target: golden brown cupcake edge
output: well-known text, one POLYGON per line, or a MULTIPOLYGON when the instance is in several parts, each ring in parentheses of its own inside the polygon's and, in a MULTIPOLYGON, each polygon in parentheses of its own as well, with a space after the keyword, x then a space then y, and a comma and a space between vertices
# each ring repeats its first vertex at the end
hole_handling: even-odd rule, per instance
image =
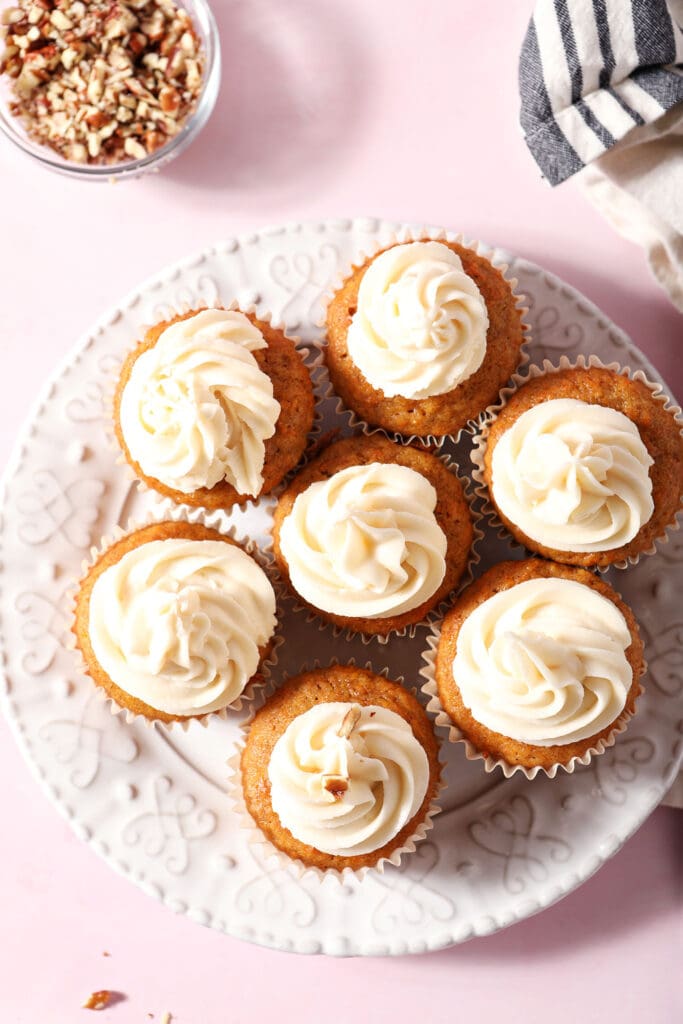
POLYGON ((459 480, 436 455, 414 446, 401 446, 381 435, 361 435, 331 442, 291 480, 281 495, 274 513, 272 533, 274 557, 281 576, 298 601, 321 617, 347 630, 374 635, 385 635, 420 621, 456 587, 467 566, 474 537, 474 531, 470 509, 459 480), (398 615, 377 619, 349 617, 327 613, 306 602, 291 584, 286 560, 280 546, 280 531, 284 520, 292 510, 296 498, 312 484, 351 466, 369 464, 373 462, 396 463, 420 472, 435 488, 437 495, 435 516, 447 539, 446 572, 442 584, 431 598, 413 610, 398 615))
POLYGON ((477 371, 450 393, 423 399, 410 399, 400 396, 386 397, 382 391, 372 387, 350 358, 347 345, 347 334, 352 315, 356 311, 360 284, 367 268, 385 248, 359 266, 355 266, 329 303, 327 311, 327 342, 325 358, 332 385, 347 406, 368 423, 394 432, 419 436, 455 434, 493 402, 519 364, 525 334, 520 311, 510 285, 489 260, 459 243, 443 241, 460 258, 465 271, 476 283, 486 303, 489 317, 485 358, 477 371))
POLYGON ((511 739, 479 723, 464 703, 452 671, 460 628, 472 611, 490 597, 519 583, 536 578, 557 578, 573 580, 590 587, 613 602, 625 617, 631 636, 631 643, 625 652, 633 674, 623 714, 634 714, 637 696, 642 689, 640 680, 644 670, 643 644, 634 615, 614 589, 593 573, 581 568, 531 558, 521 561, 507 561, 497 564, 464 591, 444 618, 435 659, 435 679, 440 702, 453 723, 484 757, 498 758, 510 765, 521 765, 528 768, 540 767, 548 769, 557 764, 568 764, 573 758, 581 756, 613 731, 614 723, 587 739, 573 743, 542 747, 511 739))
POLYGON ((427 715, 418 700, 398 683, 356 666, 333 666, 303 673, 291 678, 281 686, 256 714, 249 728, 241 759, 241 779, 244 799, 249 814, 264 835, 278 850, 308 866, 323 870, 372 867, 405 845, 426 817, 430 806, 440 787, 441 767, 438 756, 439 744, 427 715), (419 811, 390 842, 376 851, 363 855, 346 857, 324 853, 296 839, 281 823, 272 805, 268 766, 274 746, 292 720, 319 703, 336 701, 379 706, 399 714, 409 725, 429 758, 430 774, 427 792, 419 811))
MULTIPOLYGON (((306 448, 314 417, 315 401, 310 375, 293 341, 280 330, 250 313, 244 313, 263 335, 268 347, 252 353, 260 368, 272 380, 274 396, 281 406, 274 435, 265 441, 265 459, 262 472, 264 483, 258 497, 271 492, 298 463, 306 448)), ((251 496, 238 493, 225 479, 211 488, 201 488, 189 493, 178 491, 145 474, 126 446, 120 422, 120 405, 123 391, 129 379, 134 363, 141 354, 154 346, 165 329, 176 323, 197 315, 202 309, 195 309, 152 326, 124 361, 114 394, 114 431, 123 455, 136 476, 154 491, 179 503, 211 509, 225 509, 253 500, 251 496)))

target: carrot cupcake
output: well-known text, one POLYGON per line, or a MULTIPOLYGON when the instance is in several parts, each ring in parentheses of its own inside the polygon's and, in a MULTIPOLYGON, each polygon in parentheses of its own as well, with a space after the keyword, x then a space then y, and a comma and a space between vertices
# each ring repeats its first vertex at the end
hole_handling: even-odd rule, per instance
POLYGON ((439 701, 460 734, 483 757, 507 767, 520 766, 528 770, 540 768, 553 775, 556 768, 605 750, 633 714, 644 668, 642 643, 633 614, 613 589, 590 571, 537 559, 504 562, 493 567, 463 593, 444 619, 436 654, 434 674, 439 701))
POLYGON ((411 446, 400 446, 382 436, 357 436, 334 442, 295 476, 281 496, 274 514, 273 541, 275 558, 284 580, 307 607, 326 619, 349 630, 382 635, 418 622, 456 586, 466 567, 474 535, 471 514, 459 480, 436 455, 411 446))
POLYGON ((153 326, 123 364, 114 399, 114 428, 123 454, 137 476, 149 487, 178 502, 215 509, 226 508, 271 491, 298 462, 304 450, 313 419, 314 403, 311 379, 294 342, 270 324, 234 309, 201 309, 153 326))
POLYGON ((418 700, 400 685, 364 669, 351 666, 338 666, 306 672, 290 679, 257 712, 249 728, 241 760, 242 789, 247 810, 266 839, 287 856, 319 870, 374 867, 389 857, 395 864, 401 852, 411 850, 430 826, 429 816, 437 810, 431 806, 440 784, 439 746, 428 718, 418 700))
MULTIPOLYGON (((600 567, 635 557, 649 549, 675 519, 683 493, 683 440, 679 423, 645 383, 599 366, 578 366, 548 372, 523 384, 511 397, 486 432, 481 472, 498 515, 514 537, 532 551, 561 562, 600 567)), ((482 463, 481 451, 474 458, 482 463)))
POLYGON ((367 422, 397 433, 440 436, 456 434, 492 402, 518 365, 525 331, 511 286, 489 260, 457 242, 421 241, 393 245, 354 269, 328 305, 326 361, 332 384, 347 406, 367 422))
POLYGON ((158 522, 128 534, 103 551, 88 569, 79 587, 72 631, 90 677, 121 708, 154 721, 172 722, 201 717, 239 702, 247 687, 256 681, 262 662, 270 652, 276 623, 275 593, 264 571, 237 543, 213 529, 185 522, 158 522))

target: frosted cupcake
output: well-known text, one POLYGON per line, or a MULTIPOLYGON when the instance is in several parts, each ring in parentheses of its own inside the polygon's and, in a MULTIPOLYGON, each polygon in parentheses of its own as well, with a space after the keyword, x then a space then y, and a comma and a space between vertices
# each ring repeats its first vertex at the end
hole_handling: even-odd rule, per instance
POLYGON ((138 478, 151 488, 178 502, 215 509, 238 504, 271 491, 301 459, 313 421, 314 401, 310 377, 294 342, 268 323, 237 310, 205 309, 185 314, 151 328, 123 365, 114 399, 114 429, 123 454, 138 478))
POLYGON ((421 241, 393 245, 354 269, 328 305, 326 361, 332 384, 347 406, 368 423, 399 433, 422 436, 454 435, 494 400, 520 362, 524 330, 511 286, 489 260, 457 242, 421 241))
POLYGON ((287 856, 319 870, 375 867, 388 858, 396 863, 401 853, 412 848, 430 826, 428 818, 436 809, 432 804, 440 784, 441 767, 438 760, 438 744, 427 715, 417 700, 397 683, 356 666, 336 666, 300 674, 286 682, 257 713, 250 725, 241 759, 241 783, 247 811, 266 839, 287 856))
POLYGON ((433 670, 439 702, 456 729, 455 739, 465 739, 481 757, 510 769, 519 766, 527 770, 541 768, 552 775, 558 766, 568 767, 606 749, 633 714, 644 668, 642 643, 633 614, 613 589, 589 571, 536 559, 503 563, 492 568, 463 592, 443 621, 433 670))
POLYGON ((280 497, 274 514, 273 535, 274 555, 282 576, 299 600, 322 617, 348 630, 383 635, 420 621, 457 585, 468 563, 474 533, 470 511, 459 479, 440 459, 425 450, 395 444, 382 435, 347 438, 332 444, 295 476, 280 497))
POLYGON ((72 630, 89 676, 120 708, 153 721, 171 722, 199 718, 235 705, 259 678, 260 669, 271 650, 276 623, 276 598, 265 572, 237 543, 211 528, 185 522, 158 522, 126 535, 98 555, 79 585, 72 630))
POLYGON ((588 566, 603 566, 633 558, 652 548, 654 541, 675 521, 683 493, 683 443, 680 424, 644 382, 599 366, 577 366, 544 373, 523 384, 509 399, 483 436, 485 448, 473 453, 497 514, 513 536, 530 550, 557 561, 588 566))

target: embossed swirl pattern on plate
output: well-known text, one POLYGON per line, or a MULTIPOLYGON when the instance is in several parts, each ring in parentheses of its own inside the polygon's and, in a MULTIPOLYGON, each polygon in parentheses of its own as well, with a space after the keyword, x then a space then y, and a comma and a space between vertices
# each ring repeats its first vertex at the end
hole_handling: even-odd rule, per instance
MULTIPOLYGON (((145 324, 197 305, 236 300, 270 312, 307 343, 318 341, 322 294, 352 259, 390 241, 401 226, 370 220, 287 226, 228 241, 158 275, 113 309, 78 346, 70 362, 51 382, 19 445, 5 479, 1 543, 0 636, 5 663, 4 707, 27 758, 78 833, 118 869, 177 912, 240 937, 284 949, 345 954, 392 954, 436 948, 494 930, 545 906, 581 882, 622 843, 659 801, 680 762, 683 745, 683 623, 677 598, 683 564, 683 533, 674 534, 657 554, 617 577, 619 587, 642 620, 650 671, 640 713, 615 746, 573 777, 504 781, 467 762, 457 745, 446 748, 448 787, 433 832, 399 868, 351 881, 301 879, 248 843, 225 794, 225 762, 237 733, 240 714, 171 736, 115 715, 77 670, 65 643, 69 626, 68 591, 91 547, 120 520, 146 514, 157 502, 149 492, 139 493, 115 458, 106 433, 106 405, 118 364, 145 324)), ((496 263, 508 263, 529 303, 533 360, 589 351, 657 374, 621 331, 567 285, 528 262, 495 251, 496 263)), ((293 672, 305 661, 353 657, 417 683, 424 629, 386 645, 356 643, 287 606, 283 611, 286 639, 278 671, 293 672)), ((266 508, 251 505, 231 517, 238 530, 263 542, 267 525, 266 508)), ((520 557, 497 538, 488 538, 479 572, 502 557, 520 557)), ((323 429, 349 426, 331 401, 323 404, 323 429)), ((468 472, 468 437, 451 453, 468 472)))

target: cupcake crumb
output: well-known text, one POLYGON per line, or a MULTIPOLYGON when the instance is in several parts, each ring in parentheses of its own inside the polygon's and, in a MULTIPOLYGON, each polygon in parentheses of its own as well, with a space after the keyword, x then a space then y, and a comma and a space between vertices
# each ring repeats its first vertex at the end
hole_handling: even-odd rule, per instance
POLYGON ((107 990, 99 990, 91 993, 90 995, 82 1005, 83 1008, 98 1011, 104 1009, 109 1005, 111 993, 107 990))

